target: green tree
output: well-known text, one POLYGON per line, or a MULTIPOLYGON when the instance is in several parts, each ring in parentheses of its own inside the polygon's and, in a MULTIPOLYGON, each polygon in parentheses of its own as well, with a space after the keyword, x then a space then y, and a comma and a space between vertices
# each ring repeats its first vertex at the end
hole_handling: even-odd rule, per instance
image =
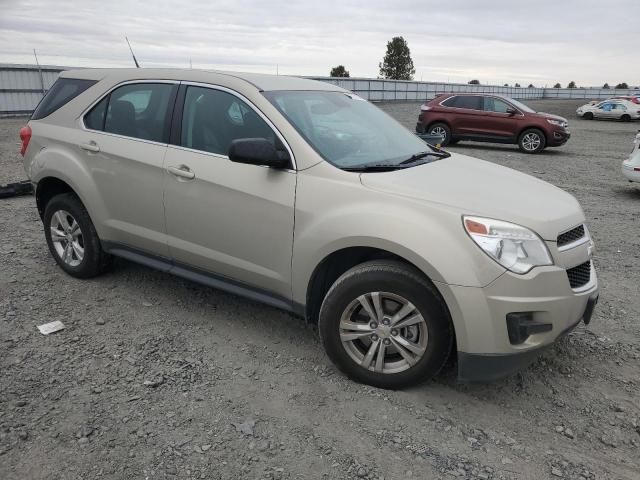
POLYGON ((347 71, 343 65, 339 65, 337 66, 332 68, 330 72, 330 77, 350 77, 349 71, 347 71))
POLYGON ((480 84, 479 80, 475 79, 474 79, 470 81, 469 80, 468 84, 473 85, 480 85, 480 84))
POLYGON ((509 85, 505 83, 504 86, 504 87, 508 87, 509 85))
POLYGON ((402 36, 393 38, 387 44, 387 50, 385 55, 383 61, 379 63, 380 75, 384 78, 398 80, 412 80, 415 70, 413 62, 410 55, 410 50, 407 43, 402 36))
POLYGON ((572 89, 577 88, 576 83, 574 81, 570 81, 567 87, 567 88, 571 88, 572 89))
POLYGON ((535 86, 534 85, 530 83, 527 88, 535 88, 535 86))
POLYGON ((522 87, 521 86, 519 83, 515 83, 515 85, 514 86, 518 88, 522 87))
POLYGON ((622 82, 622 83, 617 84, 615 88, 618 89, 628 89, 629 87, 627 83, 626 82, 622 82))
POLYGON ((555 84, 553 88, 559 88, 557 89, 561 88, 561 84, 559 82, 555 84))
POLYGON ((608 83, 605 83, 602 88, 605 89, 610 89, 610 87, 608 83))

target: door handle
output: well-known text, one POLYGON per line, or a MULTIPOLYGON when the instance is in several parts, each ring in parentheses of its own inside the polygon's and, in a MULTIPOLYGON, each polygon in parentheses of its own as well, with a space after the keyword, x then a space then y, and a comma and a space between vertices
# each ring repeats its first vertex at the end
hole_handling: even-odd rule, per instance
POLYGON ((195 173, 189 169, 189 167, 185 165, 178 166, 171 166, 167 167, 167 171, 175 176, 187 179, 191 179, 195 178, 195 173))
POLYGON ((84 144, 79 144, 80 148, 89 152, 97 153, 100 152, 100 148, 95 141, 91 141, 91 142, 84 144))

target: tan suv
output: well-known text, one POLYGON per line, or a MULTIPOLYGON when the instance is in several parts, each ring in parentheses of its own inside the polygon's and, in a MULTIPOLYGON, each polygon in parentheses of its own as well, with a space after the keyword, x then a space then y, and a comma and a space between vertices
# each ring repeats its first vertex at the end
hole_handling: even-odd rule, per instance
POLYGON ((336 86, 298 78, 185 70, 76 70, 63 73, 21 132, 25 168, 34 186, 48 246, 57 263, 70 275, 86 278, 103 272, 112 254, 286 310, 317 324, 323 346, 334 363, 354 380, 385 388, 399 388, 434 376, 452 352, 457 352, 459 377, 466 380, 488 380, 511 372, 530 362, 540 350, 582 321, 588 324, 597 298, 597 279, 591 260, 593 246, 581 207, 571 195, 539 180, 503 167, 431 147, 370 103, 336 86))

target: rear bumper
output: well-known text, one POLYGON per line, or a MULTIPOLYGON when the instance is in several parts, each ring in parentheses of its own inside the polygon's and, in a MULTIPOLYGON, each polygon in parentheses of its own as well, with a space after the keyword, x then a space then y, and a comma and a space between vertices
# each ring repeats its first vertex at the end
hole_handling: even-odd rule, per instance
MULTIPOLYGON (((488 382, 502 378, 519 371, 525 368, 532 363, 544 351, 553 344, 549 344, 544 346, 518 353, 508 354, 477 354, 462 352, 458 352, 458 377, 461 382, 488 382)), ((583 314, 579 320, 568 327, 557 336, 555 341, 567 334, 577 327, 580 322, 589 323, 598 299, 597 293, 589 298, 583 314)))

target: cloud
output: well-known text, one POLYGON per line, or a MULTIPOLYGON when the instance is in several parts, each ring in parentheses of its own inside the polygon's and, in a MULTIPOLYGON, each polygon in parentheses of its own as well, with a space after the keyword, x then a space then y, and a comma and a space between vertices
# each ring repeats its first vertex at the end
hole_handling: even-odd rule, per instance
POLYGON ((384 0, 354 1, 230 0, 150 1, 0 0, 0 63, 33 63, 32 48, 37 48, 41 63, 76 66, 131 66, 131 59, 124 38, 127 34, 142 65, 186 67, 191 60, 195 68, 214 68, 272 73, 326 76, 333 65, 344 64, 353 76, 375 77, 389 39, 400 34, 408 41, 416 68, 416 79, 462 81, 478 78, 485 83, 551 84, 573 80, 582 86, 623 81, 633 84, 640 83, 640 66, 637 61, 637 47, 640 43, 640 30, 632 24, 626 25, 623 12, 638 13, 635 0, 618 0, 614 8, 600 1, 584 0, 548 1, 527 3, 499 0, 461 0, 449 2, 419 1, 390 2, 384 0))

